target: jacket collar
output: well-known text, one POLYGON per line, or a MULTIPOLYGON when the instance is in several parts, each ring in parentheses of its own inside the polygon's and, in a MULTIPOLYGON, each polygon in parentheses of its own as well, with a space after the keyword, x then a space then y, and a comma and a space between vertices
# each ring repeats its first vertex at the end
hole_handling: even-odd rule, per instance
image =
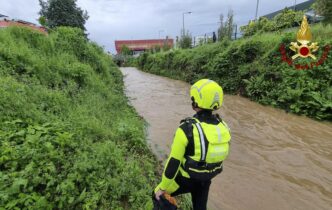
POLYGON ((198 112, 193 116, 193 117, 197 119, 201 122, 205 122, 211 124, 218 124, 219 122, 217 118, 212 114, 212 110, 202 110, 198 112))

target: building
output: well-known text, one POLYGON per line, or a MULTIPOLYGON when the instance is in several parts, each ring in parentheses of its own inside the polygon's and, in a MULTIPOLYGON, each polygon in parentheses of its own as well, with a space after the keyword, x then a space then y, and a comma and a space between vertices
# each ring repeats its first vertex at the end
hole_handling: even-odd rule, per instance
POLYGON ((169 48, 173 48, 173 39, 169 39, 167 38, 165 39, 160 39, 140 40, 116 40, 115 43, 115 47, 118 54, 121 54, 121 50, 123 46, 125 46, 129 48, 133 53, 134 54, 138 54, 147 50, 152 49, 158 46, 158 47, 162 48, 166 46, 169 48))
POLYGON ((45 34, 47 34, 47 32, 46 28, 37 25, 33 23, 17 19, 10 19, 8 16, 0 14, 0 29, 3 28, 5 28, 11 26, 21 26, 30 28, 41 32, 45 34))

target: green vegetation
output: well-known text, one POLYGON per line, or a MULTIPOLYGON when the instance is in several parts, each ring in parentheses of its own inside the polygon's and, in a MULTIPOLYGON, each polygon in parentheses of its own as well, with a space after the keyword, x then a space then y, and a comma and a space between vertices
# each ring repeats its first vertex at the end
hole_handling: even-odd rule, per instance
POLYGON ((82 30, 62 27, 47 36, 24 28, 9 28, 0 30, 0 209, 140 209, 149 209, 152 189, 156 184, 156 160, 146 146, 143 121, 129 105, 123 91, 122 75, 111 59, 99 46, 86 40, 82 30))
POLYGON ((324 18, 323 22, 331 24, 332 22, 332 1, 328 0, 316 0, 316 1, 313 6, 316 11, 321 15, 325 17, 324 18))
POLYGON ((220 25, 218 29, 218 41, 223 41, 221 40, 227 39, 231 40, 233 35, 234 27, 234 14, 233 10, 229 9, 227 16, 227 19, 224 23, 224 17, 222 13, 220 16, 220 20, 219 18, 220 25))
POLYGON ((191 34, 187 31, 184 35, 183 33, 182 35, 178 41, 177 43, 177 47, 184 49, 187 49, 192 47, 192 38, 191 34))
POLYGON ((277 15, 271 20, 270 20, 265 17, 260 17, 258 21, 250 21, 249 25, 243 26, 240 29, 245 37, 254 35, 255 34, 268 32, 279 31, 296 26, 299 26, 302 20, 304 13, 303 11, 295 11, 287 8, 277 15))
POLYGON ((41 9, 39 13, 41 16, 39 19, 40 24, 46 27, 55 28, 61 26, 65 26, 76 27, 81 29, 85 31, 85 24, 89 17, 87 11, 84 11, 76 5, 77 0, 39 0, 40 5, 41 9))
POLYGON ((134 53, 127 47, 129 46, 123 45, 121 47, 121 55, 131 55, 134 53))
MULTIPOLYGON (((141 69, 148 72, 186 81, 192 83, 201 78, 210 78, 219 82, 227 93, 238 94, 248 97, 263 104, 281 108, 291 112, 319 119, 332 121, 332 50, 330 51, 324 64, 309 70, 299 70, 282 61, 281 54, 279 49, 282 44, 289 46, 291 42, 296 41, 296 31, 288 33, 272 33, 257 35, 235 41, 225 41, 213 44, 204 45, 191 50, 183 50, 179 49, 155 54, 144 53, 136 61, 136 65, 141 69)), ((324 46, 331 43, 332 39, 332 26, 315 25, 312 29, 314 41, 319 43, 320 48, 319 52, 315 53, 318 59, 322 56, 324 46)), ((295 63, 313 62, 311 59, 306 59, 298 58, 295 63)), ((293 54, 291 50, 287 50, 288 56, 293 54)))

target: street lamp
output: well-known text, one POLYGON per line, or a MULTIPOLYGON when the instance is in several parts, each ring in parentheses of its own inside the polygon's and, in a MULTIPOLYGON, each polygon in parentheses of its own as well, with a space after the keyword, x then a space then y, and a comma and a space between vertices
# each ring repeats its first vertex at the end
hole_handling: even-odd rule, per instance
POLYGON ((183 15, 183 35, 185 35, 185 29, 184 16, 186 14, 190 14, 193 12, 185 12, 181 15, 183 15))

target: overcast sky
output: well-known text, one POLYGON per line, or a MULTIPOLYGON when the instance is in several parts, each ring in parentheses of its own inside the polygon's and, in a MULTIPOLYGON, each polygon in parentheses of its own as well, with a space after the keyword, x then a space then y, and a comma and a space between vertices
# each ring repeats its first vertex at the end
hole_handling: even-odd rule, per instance
MULTIPOLYGON (((77 0, 78 6, 87 11, 90 17, 86 25, 87 31, 91 40, 95 41, 113 53, 115 53, 114 40, 129 39, 149 39, 163 37, 167 35, 173 38, 180 34, 182 26, 182 16, 183 12, 191 11, 193 13, 185 15, 185 28, 191 32, 193 36, 202 35, 216 30, 218 26, 219 16, 222 13, 225 17, 230 8, 234 11, 235 23, 240 26, 247 24, 249 19, 254 19, 257 0, 158 0, 77 0)), ((40 8, 38 0, 0 0, 0 13, 11 17, 26 20, 37 24, 38 12, 40 8)), ((289 6, 294 5, 295 0, 260 0, 259 10, 258 15, 261 16, 289 6)), ((301 3, 307 0, 297 0, 296 3, 301 3)))

